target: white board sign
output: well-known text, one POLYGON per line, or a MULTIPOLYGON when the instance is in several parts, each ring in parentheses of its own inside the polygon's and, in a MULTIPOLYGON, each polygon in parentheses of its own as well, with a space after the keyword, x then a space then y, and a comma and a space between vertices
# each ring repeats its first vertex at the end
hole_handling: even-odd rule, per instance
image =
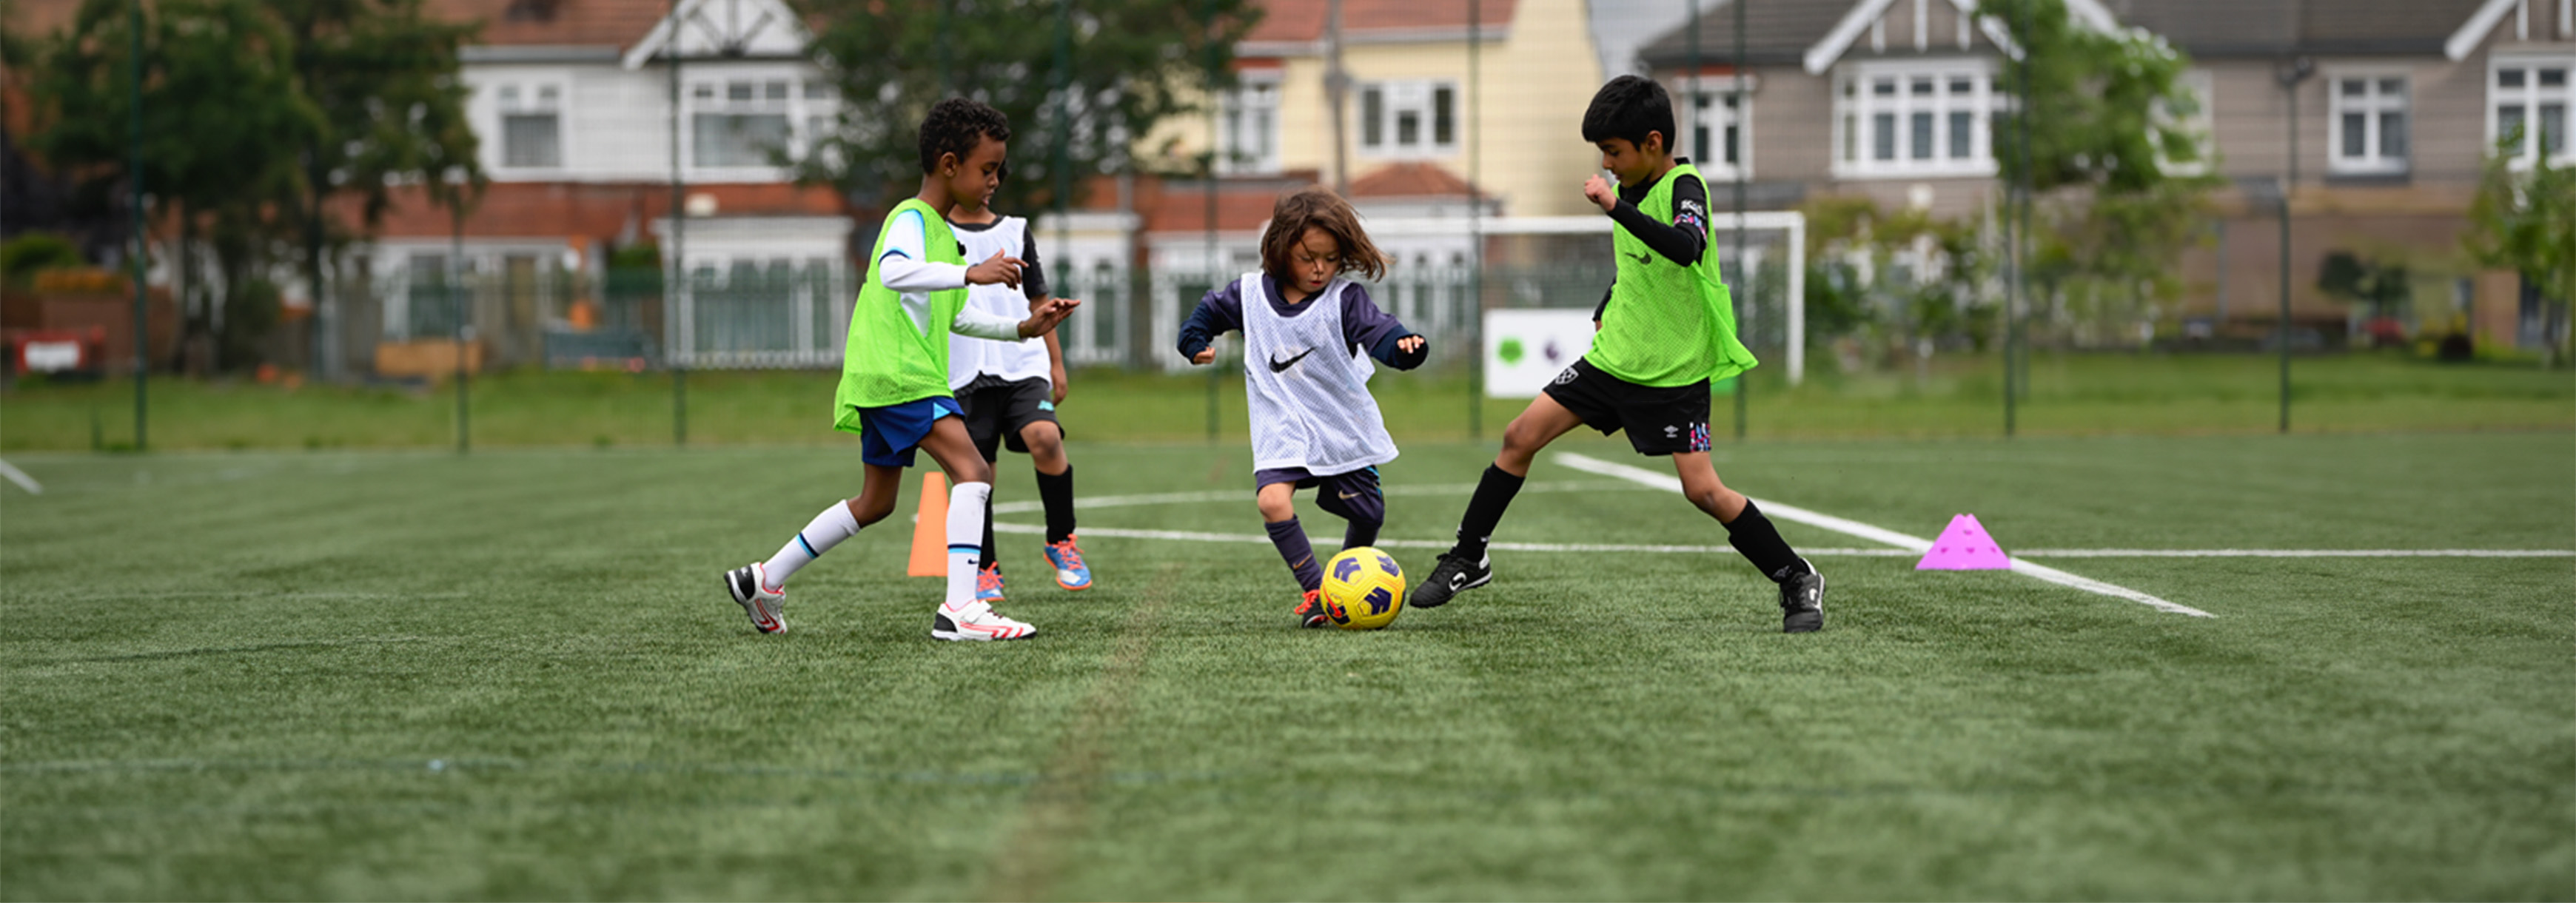
POLYGON ((1528 398, 1537 396, 1548 383, 1589 349, 1594 331, 1589 309, 1500 309, 1485 311, 1483 334, 1484 385, 1488 398, 1528 398))

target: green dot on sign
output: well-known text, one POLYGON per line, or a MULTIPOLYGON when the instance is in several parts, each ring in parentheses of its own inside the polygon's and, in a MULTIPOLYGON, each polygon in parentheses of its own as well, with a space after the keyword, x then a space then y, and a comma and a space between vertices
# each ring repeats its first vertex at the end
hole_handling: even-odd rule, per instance
POLYGON ((1499 345, 1497 351, 1499 357, 1505 364, 1516 364, 1525 355, 1525 350, 1521 341, 1516 338, 1506 338, 1499 345))

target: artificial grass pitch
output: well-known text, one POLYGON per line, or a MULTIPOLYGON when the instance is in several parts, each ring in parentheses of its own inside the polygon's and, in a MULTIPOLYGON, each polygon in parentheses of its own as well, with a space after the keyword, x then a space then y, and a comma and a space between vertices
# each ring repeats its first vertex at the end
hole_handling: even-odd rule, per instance
MULTIPOLYGON (((1783 637, 1772 587, 1732 553, 1502 551, 1494 584, 1370 634, 1295 629, 1293 583, 1261 536, 1243 448, 1075 445, 1083 498, 1114 502, 1082 511, 1096 589, 1067 594, 1046 579, 1035 535, 1003 534, 1010 614, 1040 625, 1034 640, 975 646, 927 639, 939 581, 901 577, 911 528, 899 514, 836 549, 792 582, 786 636, 756 636, 716 575, 771 551, 824 503, 857 490, 856 452, 839 448, 10 457, 47 491, 0 489, 0 896, 9 899, 619 898, 1032 899, 2030 898, 2323 899, 2576 898, 2576 558, 2051 558, 2042 563, 2211 612, 2194 619, 2005 572, 1916 573, 1912 556, 1825 555, 1827 630, 1783 637), (1114 537, 1121 530, 1206 534, 1216 541, 1114 537)), ((1923 537, 1972 512, 2007 549, 2576 549, 2576 436, 2539 434, 1752 444, 1718 449, 1719 473, 1751 494, 1923 537)), ((1496 542, 1724 546, 1724 532, 1673 495, 1541 458, 1496 542)), ((1387 471, 1391 541, 1445 540, 1490 448, 1413 442, 1387 471)), ((1025 458, 1007 456, 996 501, 1035 502, 1025 458)), ((1562 449, 1669 473, 1609 442, 1569 436, 1562 449)), ((1782 522, 1801 549, 1870 547, 1865 540, 1782 522)), ((1300 501, 1323 553, 1340 523, 1300 501)), ((1396 545, 1408 572, 1429 570, 1430 548, 1396 545)))

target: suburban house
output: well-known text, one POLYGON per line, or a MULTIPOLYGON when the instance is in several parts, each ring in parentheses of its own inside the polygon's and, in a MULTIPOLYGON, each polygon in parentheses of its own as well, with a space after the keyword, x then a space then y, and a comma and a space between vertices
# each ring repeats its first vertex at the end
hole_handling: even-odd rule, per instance
MULTIPOLYGON (((2152 31, 2192 57, 2187 83, 2204 100, 2196 124, 2210 138, 2209 164, 2234 187, 2221 193, 2208 247, 2187 255, 2185 313, 2214 331, 2278 323, 2278 187, 2288 183, 2294 322, 2335 322, 2354 314, 2318 288, 2318 274, 2330 254, 2408 267, 2418 315, 2437 327, 2454 310, 2484 344, 2539 344, 2543 306, 2516 274, 2481 271, 2459 250, 2469 204, 2487 152, 2505 134, 2523 135, 2512 156, 2576 163, 2566 138, 2570 70, 2576 70, 2576 15, 2560 0, 2070 0, 2069 15, 2085 28, 2152 31)), ((1993 114, 2008 104, 2003 28, 1975 16, 1971 0, 1745 0, 1744 72, 1734 71, 1734 7, 1722 0, 1706 7, 1696 32, 1678 29, 1648 44, 1639 55, 1680 96, 1698 87, 1701 101, 1681 127, 1689 147, 1720 177, 1741 171, 1755 208, 1790 208, 1813 196, 1850 195, 1954 218, 1980 216, 1999 196, 1993 114), (1734 110, 1729 92, 1742 77, 1748 109, 1734 110)))
POLYGON ((807 25, 781 0, 680 0, 678 4, 608 0, 429 0, 432 16, 484 24, 461 58, 490 188, 461 221, 416 196, 387 218, 365 260, 383 316, 371 331, 364 303, 351 303, 346 326, 354 353, 372 332, 389 342, 440 337, 453 326, 442 287, 452 266, 477 275, 474 320, 499 364, 532 360, 545 349, 527 346, 526 336, 579 334, 605 324, 627 339, 581 349, 606 358, 642 357, 659 342, 678 342, 704 353, 759 354, 736 364, 796 364, 837 359, 854 217, 847 204, 829 188, 798 186, 770 155, 774 148, 798 156, 832 119, 836 95, 806 54, 807 25), (663 324, 658 304, 618 304, 605 279, 612 250, 645 241, 679 250, 706 307, 719 306, 718 291, 758 284, 792 309, 772 335, 734 335, 722 317, 663 324), (673 175, 684 182, 685 229, 673 234, 673 175))

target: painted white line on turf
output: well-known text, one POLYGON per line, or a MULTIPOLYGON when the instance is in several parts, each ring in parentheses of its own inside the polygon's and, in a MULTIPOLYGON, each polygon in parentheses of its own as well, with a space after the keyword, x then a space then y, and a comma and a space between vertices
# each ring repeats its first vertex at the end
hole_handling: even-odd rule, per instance
MULTIPOLYGON (((1078 510, 1182 503, 1239 501, 1249 503, 1254 496, 1248 489, 1090 497, 1077 499, 1073 506, 1078 510)), ((1474 483, 1383 486, 1383 491, 1389 495, 1408 495, 1471 494, 1476 487, 1474 483)), ((1623 485, 1606 481, 1572 481, 1525 485, 1521 492, 1570 492, 1624 489, 1623 485)), ((1043 511, 1043 502, 1025 500, 992 504, 994 514, 1033 513, 1043 511)))
MULTIPOLYGON (((1917 553, 1929 551, 1933 541, 1781 503, 1757 499, 1765 514, 1896 546, 1917 553)), ((2010 557, 2010 570, 2041 580, 2144 604, 2162 611, 2199 617, 2213 617, 2210 613, 2136 591, 2032 563, 2018 557, 2010 557)), ((1680 492, 1682 488, 1678 477, 1569 452, 1559 452, 1554 456, 1557 461, 1577 469, 1680 492)))
MULTIPOLYGON (((1490 548, 1505 551, 1601 553, 1653 553, 1698 554, 1732 553, 1731 547, 1687 545, 1581 544, 1515 543, 1495 542, 1490 548)), ((1127 538, 1258 544, 1268 545, 1271 541, 1266 534, 1238 534, 1086 527, 1076 531, 1082 537, 1127 538)), ((1855 548, 1819 548, 1802 550, 1802 554, 1821 556, 1906 557, 1917 554, 1899 549, 1855 548)), ((1406 540, 1381 538, 1374 545, 1384 548, 1450 549, 1454 543, 1446 540, 1406 540)), ((1042 525, 995 522, 995 533, 1042 535, 1046 530, 1042 525)))
POLYGON ((2030 549, 2017 553, 2023 556, 2077 558, 2201 558, 2206 557, 2309 558, 2354 557, 2358 558, 2407 557, 2515 558, 2576 557, 2576 550, 2437 549, 2429 550, 2377 549, 2325 550, 2219 549, 2191 550, 2107 549, 2030 549))
MULTIPOLYGON (((2018 553, 2023 557, 2088 558, 2344 558, 2393 557, 2528 558, 2576 557, 2576 550, 2359 550, 2309 549, 2244 550, 2035 549, 2018 553)), ((1579 544, 1496 542, 1490 548, 1502 551, 1565 553, 1731 554, 1735 551, 1727 545, 1579 544)), ((1234 534, 1093 527, 1078 530, 1082 536, 1257 544, 1269 543, 1266 534, 1234 534)), ((1818 547, 1798 550, 1801 555, 1819 557, 1916 557, 1922 552, 1901 548, 1818 547)), ((1375 545, 1385 548, 1451 549, 1450 540, 1410 540, 1381 538, 1375 545)), ((1045 533, 1043 525, 996 522, 996 533, 1038 535, 1045 533)))
POLYGON ((4 477, 22 488, 31 494, 40 495, 44 492, 42 486, 22 471, 3 460, 0 460, 0 477, 4 477))

